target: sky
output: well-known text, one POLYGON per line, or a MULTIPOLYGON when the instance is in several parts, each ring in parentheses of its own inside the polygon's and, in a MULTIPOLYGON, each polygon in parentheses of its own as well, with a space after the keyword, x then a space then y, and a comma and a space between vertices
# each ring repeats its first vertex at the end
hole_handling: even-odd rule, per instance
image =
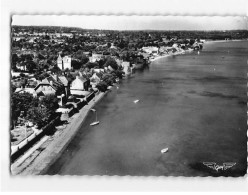
POLYGON ((241 16, 175 16, 133 16, 100 15, 35 15, 12 15, 12 25, 25 25, 48 26, 61 26, 76 27, 80 27, 84 29, 93 29, 126 30, 226 30, 247 29, 247 17, 241 16))

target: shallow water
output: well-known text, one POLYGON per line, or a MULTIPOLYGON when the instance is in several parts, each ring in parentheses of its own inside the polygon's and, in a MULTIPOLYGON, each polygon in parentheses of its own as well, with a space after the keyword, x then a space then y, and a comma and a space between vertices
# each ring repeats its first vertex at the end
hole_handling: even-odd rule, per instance
POLYGON ((93 127, 89 125, 94 119, 94 113, 90 114, 75 137, 60 158, 48 170, 47 174, 74 175, 139 175, 192 176, 230 176, 240 176, 246 173, 247 140, 246 131, 246 101, 246 84, 248 41, 237 42, 207 43, 199 55, 195 52, 191 54, 163 58, 151 63, 150 68, 140 72, 136 72, 133 77, 122 81, 119 89, 114 88, 104 99, 95 106, 101 124, 93 127), (217 172, 203 165, 202 162, 215 162, 220 165, 224 162, 236 162, 235 166, 225 171, 217 172), (168 153, 160 154, 162 148, 169 148, 168 153), (141 100, 136 105, 133 101, 137 99, 141 100))

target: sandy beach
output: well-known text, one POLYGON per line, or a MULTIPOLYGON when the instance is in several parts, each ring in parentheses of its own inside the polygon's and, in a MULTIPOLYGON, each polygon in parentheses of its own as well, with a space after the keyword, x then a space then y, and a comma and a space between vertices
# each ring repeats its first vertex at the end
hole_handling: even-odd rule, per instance
POLYGON ((157 56, 153 59, 151 59, 151 62, 153 62, 162 58, 169 57, 175 55, 179 55, 189 53, 195 51, 193 50, 183 50, 185 51, 177 52, 172 54, 172 53, 164 55, 158 56, 157 56))

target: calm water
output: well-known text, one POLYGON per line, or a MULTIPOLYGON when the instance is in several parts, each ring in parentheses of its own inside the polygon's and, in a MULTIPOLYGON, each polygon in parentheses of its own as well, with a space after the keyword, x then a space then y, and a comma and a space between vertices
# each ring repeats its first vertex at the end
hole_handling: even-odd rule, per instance
POLYGON ((248 41, 238 42, 210 43, 204 44, 204 49, 199 56, 195 53, 160 59, 152 63, 149 69, 136 73, 134 77, 122 81, 119 89, 114 89, 100 102, 95 106, 101 124, 92 128, 89 124, 94 120, 94 115, 90 114, 78 133, 61 157, 49 170, 46 174, 77 175, 137 175, 194 176, 225 175, 240 176, 246 173, 247 140, 246 131, 246 111, 246 84, 248 41), (224 162, 237 162, 235 166, 227 171, 218 173, 203 165, 202 162, 215 162, 220 165, 224 162), (169 150, 166 154, 161 154, 160 150, 168 146, 169 150), (136 105, 132 102, 137 99, 141 100, 136 105))

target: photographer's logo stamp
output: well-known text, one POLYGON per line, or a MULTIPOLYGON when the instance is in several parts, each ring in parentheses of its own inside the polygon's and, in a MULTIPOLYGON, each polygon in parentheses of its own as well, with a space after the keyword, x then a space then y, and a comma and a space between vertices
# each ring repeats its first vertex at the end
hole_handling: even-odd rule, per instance
POLYGON ((232 162, 226 162, 222 164, 224 165, 218 165, 217 163, 213 162, 203 162, 204 165, 218 172, 220 170, 224 171, 231 168, 232 167, 236 165, 236 163, 232 162))

